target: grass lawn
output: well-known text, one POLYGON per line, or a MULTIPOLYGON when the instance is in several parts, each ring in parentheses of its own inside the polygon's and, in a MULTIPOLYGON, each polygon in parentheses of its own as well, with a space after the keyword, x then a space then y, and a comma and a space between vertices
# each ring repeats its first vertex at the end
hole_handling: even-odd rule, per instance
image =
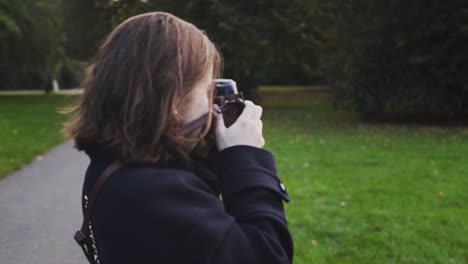
POLYGON ((286 206, 288 220, 295 243, 295 264, 326 263, 468 263, 468 128, 446 128, 365 124, 360 122, 351 114, 334 110, 324 102, 325 93, 309 92, 299 92, 286 96, 281 90, 266 89, 264 93, 263 109, 265 147, 274 153, 277 164, 278 173, 285 183, 292 200, 286 206))
POLYGON ((69 100, 66 96, 54 95, 2 95, 0 98, 0 179, 9 173, 19 168, 23 164, 28 162, 64 140, 60 132, 61 127, 60 123, 64 121, 64 116, 57 113, 56 108, 64 105, 65 100, 69 100))

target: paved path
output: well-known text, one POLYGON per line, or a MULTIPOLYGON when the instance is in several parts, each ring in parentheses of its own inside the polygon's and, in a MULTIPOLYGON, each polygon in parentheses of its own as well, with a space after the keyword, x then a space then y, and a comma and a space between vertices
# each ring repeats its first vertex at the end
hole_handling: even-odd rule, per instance
POLYGON ((0 181, 0 264, 85 264, 86 260, 81 249, 73 239, 74 232, 80 227, 82 218, 80 197, 84 174, 89 161, 88 157, 84 153, 74 150, 70 141, 55 148, 43 156, 41 160, 36 160, 0 181))

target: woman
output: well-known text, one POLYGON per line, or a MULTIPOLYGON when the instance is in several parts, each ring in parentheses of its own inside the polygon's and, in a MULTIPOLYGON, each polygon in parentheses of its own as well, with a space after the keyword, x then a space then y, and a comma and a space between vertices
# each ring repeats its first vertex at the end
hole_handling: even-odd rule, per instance
POLYGON ((262 136, 262 108, 246 100, 244 110, 234 124, 226 128, 222 114, 213 120, 216 146, 206 156, 195 155, 197 149, 209 146, 204 139, 210 130, 212 121, 211 115, 202 127, 187 135, 182 134, 184 125, 211 112, 213 105, 213 79, 220 77, 221 57, 215 46, 204 33, 193 25, 168 13, 154 12, 131 17, 114 29, 101 46, 83 83, 84 93, 79 102, 68 111, 73 115, 64 127, 68 136, 74 139, 76 148, 85 151, 91 159, 83 185, 83 211, 87 203, 87 197, 98 176, 115 160, 126 161, 127 165, 113 173, 101 188, 91 218, 91 229, 96 250, 96 262, 105 264, 130 263, 223 263, 292 263, 293 244, 284 213, 283 200, 288 201, 288 194, 276 174, 275 162, 272 153, 262 148, 265 142, 262 136))

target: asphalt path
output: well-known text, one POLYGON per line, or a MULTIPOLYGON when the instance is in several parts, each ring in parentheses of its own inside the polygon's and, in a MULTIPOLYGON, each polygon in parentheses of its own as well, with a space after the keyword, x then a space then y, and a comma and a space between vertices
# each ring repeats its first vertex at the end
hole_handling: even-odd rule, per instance
POLYGON ((0 264, 83 264, 87 263, 82 251, 73 238, 74 232, 80 228, 82 219, 81 204, 80 199, 85 170, 90 161, 85 154, 74 149, 71 140, 56 147, 42 156, 37 157, 34 161, 0 181, 0 264))

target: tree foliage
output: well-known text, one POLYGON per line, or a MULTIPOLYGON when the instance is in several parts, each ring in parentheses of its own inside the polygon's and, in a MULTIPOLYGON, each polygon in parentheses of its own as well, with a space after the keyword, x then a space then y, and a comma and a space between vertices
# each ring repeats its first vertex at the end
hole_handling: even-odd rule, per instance
POLYGON ((339 102, 353 105, 356 111, 367 117, 398 116, 468 116, 468 55, 465 50, 468 45, 468 2, 461 0, 444 1, 440 0, 424 1, 414 1, 392 0, 371 2, 362 0, 341 1, 335 0, 326 12, 333 18, 329 29, 330 36, 324 43, 321 62, 330 80, 339 90, 339 102))
POLYGON ((46 80, 50 74, 56 74, 59 72, 61 63, 64 57, 64 52, 62 46, 63 37, 62 22, 63 17, 59 15, 60 4, 60 0, 24 0, 20 1, 0 0, 0 80, 3 84, 2 88, 9 84, 17 83, 25 85, 29 84, 25 80, 37 79, 38 80, 46 80))
MULTIPOLYGON (((88 23, 103 36, 115 26, 131 15, 142 12, 159 11, 169 12, 200 27, 219 46, 224 58, 224 77, 236 79, 241 90, 251 99, 257 98, 254 91, 258 83, 269 83, 273 78, 276 83, 304 83, 314 74, 313 69, 317 61, 314 42, 319 36, 312 23, 310 1, 298 0, 285 1, 281 0, 236 1, 208 0, 176 1, 166 0, 152 0, 145 2, 134 0, 122 0, 118 1, 108 0, 89 1, 73 0, 74 5, 82 6, 85 10, 92 9, 89 13, 94 19, 84 18, 83 23, 88 23)), ((88 36, 91 41, 86 50, 81 49, 85 54, 96 48, 94 37, 91 32, 88 36)), ((68 20, 77 21, 71 14, 68 20)), ((71 11, 80 9, 72 6, 71 11)), ((83 47, 82 43, 72 46, 83 47)), ((81 28, 89 28, 89 25, 81 28)))
POLYGON ((102 41, 109 32, 122 21, 131 16, 143 11, 145 3, 137 0, 124 1, 104 0, 67 0, 63 10, 65 17, 64 26, 65 30, 65 47, 67 55, 72 58, 85 61, 91 59, 102 41))
POLYGON ((0 80, 5 88, 9 84, 25 80, 36 81, 47 79, 47 75, 60 73, 70 80, 75 80, 74 73, 79 66, 76 60, 85 61, 91 58, 99 45, 113 28, 130 16, 145 12, 156 11, 169 12, 198 26, 218 45, 224 58, 224 77, 235 79, 247 98, 256 100, 255 88, 259 84, 302 84, 309 83, 321 76, 326 76, 329 83, 338 90, 337 103, 353 106, 356 111, 367 117, 393 115, 468 116, 468 55, 464 50, 468 45, 468 2, 461 0, 404 1, 400 0, 369 1, 365 0, 332 0, 328 1, 306 0, 258 0, 254 1, 200 0, 183 1, 159 0, 26 0, 19 1, 0 0, 0 80))

